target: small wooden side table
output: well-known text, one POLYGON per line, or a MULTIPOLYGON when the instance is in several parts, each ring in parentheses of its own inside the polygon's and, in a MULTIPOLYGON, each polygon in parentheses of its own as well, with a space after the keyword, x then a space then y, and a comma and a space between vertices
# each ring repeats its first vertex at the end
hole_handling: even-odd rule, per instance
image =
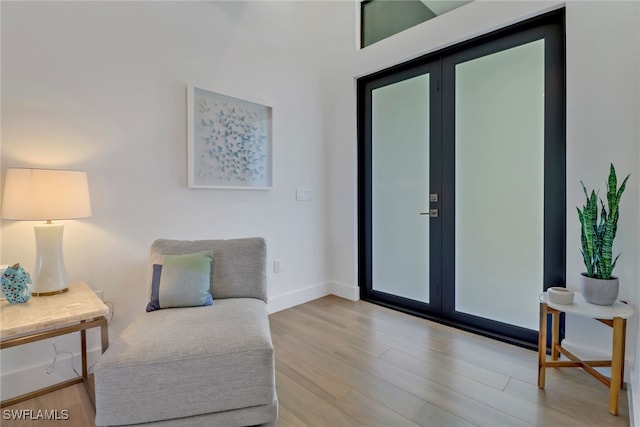
POLYGON ((547 367, 580 367, 593 376, 610 389, 609 396, 609 412, 613 415, 618 415, 619 391, 623 385, 626 332, 626 319, 632 316, 634 309, 630 305, 620 302, 616 302, 610 306, 601 306, 587 303, 580 292, 575 293, 573 305, 564 305, 552 303, 549 299, 547 291, 539 295, 540 309, 540 318, 538 352, 539 354, 538 387, 545 388, 545 371, 547 367), (582 360, 561 346, 559 339, 560 314, 561 312, 592 318, 613 328, 612 355, 611 360, 598 360, 586 361, 582 360), (547 360, 547 314, 552 314, 552 327, 551 360, 547 360), (594 367, 611 367, 611 377, 609 378, 597 371, 594 367), (559 360, 560 353, 570 359, 566 361, 559 360))
POLYGON ((97 295, 84 283, 72 283, 67 292, 54 295, 33 297, 23 304, 9 304, 6 300, 0 301, 0 349, 8 348, 70 333, 80 331, 81 335, 82 367, 82 376, 0 402, 0 407, 4 407, 60 389, 80 382, 84 382, 92 402, 95 406, 94 388, 90 381, 87 364, 86 329, 100 327, 102 353, 108 348, 108 329, 106 316, 110 310, 97 295))

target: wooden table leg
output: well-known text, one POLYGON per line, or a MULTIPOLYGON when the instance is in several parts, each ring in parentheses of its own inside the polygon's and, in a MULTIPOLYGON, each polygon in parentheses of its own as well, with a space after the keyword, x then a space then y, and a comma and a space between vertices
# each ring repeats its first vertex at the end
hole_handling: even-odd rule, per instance
POLYGON ((544 303, 540 303, 539 335, 538 348, 538 361, 539 365, 538 370, 538 387, 544 389, 545 385, 546 358, 546 354, 547 330, 547 305, 544 303))
POLYGON ((551 353, 551 358, 555 361, 559 359, 559 355, 558 346, 560 343, 559 333, 560 327, 559 322, 560 324, 560 313, 556 310, 552 310, 552 330, 551 353))
POLYGON ((611 372, 610 385, 609 412, 613 415, 618 415, 618 410, 619 393, 622 383, 622 366, 624 354, 623 352, 624 346, 624 340, 625 320, 616 316, 613 320, 613 342, 612 349, 611 372))
POLYGON ((622 341, 621 356, 622 354, 621 361, 621 366, 620 370, 621 376, 621 381, 620 388, 622 389, 624 386, 624 378, 625 358, 626 350, 625 346, 626 342, 626 327, 627 323, 626 319, 622 319, 623 322, 622 327, 622 341))

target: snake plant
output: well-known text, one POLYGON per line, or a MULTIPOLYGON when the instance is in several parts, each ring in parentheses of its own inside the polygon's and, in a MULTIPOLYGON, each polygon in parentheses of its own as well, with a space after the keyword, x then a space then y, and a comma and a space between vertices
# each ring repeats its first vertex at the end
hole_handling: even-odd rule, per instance
POLYGON ((610 279, 613 270, 620 255, 612 259, 612 246, 617 230, 617 224, 619 216, 619 203, 630 174, 624 180, 618 189, 617 180, 614 164, 611 164, 607 185, 607 208, 601 198, 600 203, 601 207, 600 218, 598 218, 598 197, 593 189, 589 195, 583 182, 581 182, 586 199, 586 203, 581 210, 577 208, 578 215, 581 226, 581 251, 585 265, 587 269, 586 276, 599 279, 610 279))

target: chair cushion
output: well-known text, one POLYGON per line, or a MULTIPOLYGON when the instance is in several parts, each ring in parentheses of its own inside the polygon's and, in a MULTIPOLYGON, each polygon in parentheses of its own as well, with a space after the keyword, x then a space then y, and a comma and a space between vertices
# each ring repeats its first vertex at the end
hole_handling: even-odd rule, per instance
POLYGON ((164 309, 140 315, 106 351, 95 366, 96 425, 114 425, 131 424, 185 417, 260 405, 272 405, 275 399, 274 358, 265 301, 250 298, 217 299, 212 306, 164 309))

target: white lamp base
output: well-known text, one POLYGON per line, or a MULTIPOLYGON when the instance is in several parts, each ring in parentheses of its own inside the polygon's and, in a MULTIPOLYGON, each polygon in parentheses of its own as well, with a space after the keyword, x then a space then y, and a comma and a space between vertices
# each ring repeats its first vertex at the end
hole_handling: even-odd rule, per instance
POLYGON ((64 225, 60 224, 47 223, 43 224, 34 225, 36 241, 36 260, 32 293, 33 296, 42 296, 51 295, 68 291, 68 280, 63 257, 62 244, 64 225))

